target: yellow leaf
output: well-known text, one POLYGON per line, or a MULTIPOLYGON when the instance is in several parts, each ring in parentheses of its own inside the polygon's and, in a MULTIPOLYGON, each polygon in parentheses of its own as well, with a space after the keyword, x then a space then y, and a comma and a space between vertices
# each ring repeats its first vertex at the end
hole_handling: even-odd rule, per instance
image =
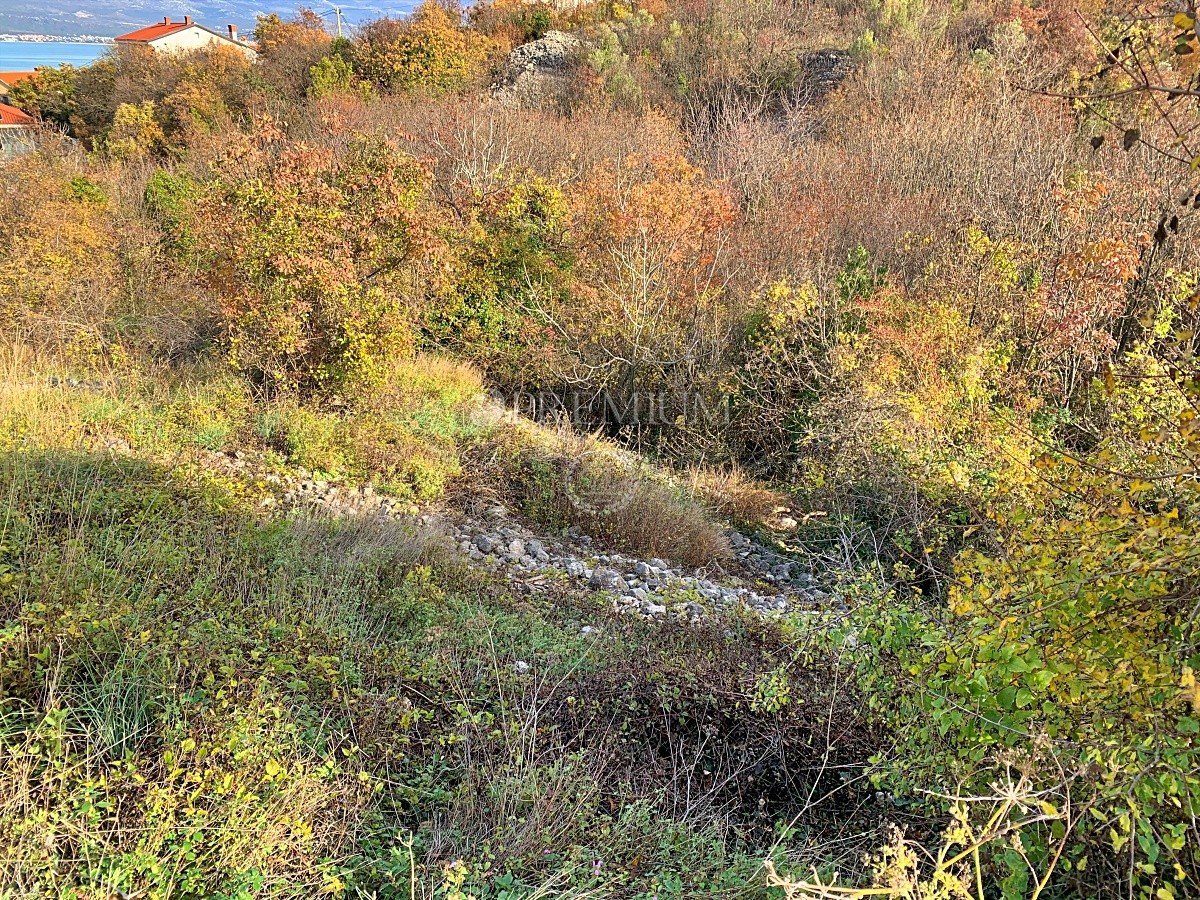
POLYGON ((1186 13, 1180 12, 1173 17, 1173 23, 1175 27, 1182 31, 1186 31, 1192 29, 1195 24, 1194 19, 1186 13))
POLYGON ((1044 815, 1056 818, 1059 816, 1059 812, 1054 805, 1047 801, 1043 800, 1038 803, 1044 815))

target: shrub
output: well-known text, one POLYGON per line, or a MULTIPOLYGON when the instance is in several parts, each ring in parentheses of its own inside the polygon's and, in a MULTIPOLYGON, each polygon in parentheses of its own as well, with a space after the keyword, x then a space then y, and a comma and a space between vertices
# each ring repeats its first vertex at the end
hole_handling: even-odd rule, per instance
POLYGON ((357 75, 387 91, 408 91, 419 89, 435 92, 454 91, 466 85, 491 51, 485 38, 463 28, 445 8, 430 0, 421 4, 408 20, 381 19, 361 27, 354 40, 352 56, 357 75))
POLYGON ((308 96, 314 100, 332 94, 348 94, 354 91, 355 83, 353 69, 350 63, 337 54, 323 57, 309 69, 309 77, 308 96))
POLYGON ((432 239, 422 207, 428 172, 382 140, 360 137, 339 153, 300 145, 282 146, 279 135, 267 133, 253 145, 254 173, 223 178, 211 185, 197 211, 200 249, 212 263, 205 274, 224 302, 230 361, 265 391, 337 392, 378 381, 387 358, 412 351, 409 305, 416 299, 418 266, 432 239))
POLYGON ((471 221, 457 233, 451 249, 449 277, 439 281, 424 323, 426 334, 439 345, 477 364, 499 384, 514 385, 545 380, 545 343, 550 340, 548 323, 536 313, 538 305, 555 298, 566 304, 574 259, 566 237, 567 204, 560 190, 537 176, 498 175, 499 184, 473 205, 471 221))
POLYGON ((148 100, 138 104, 121 104, 115 111, 111 125, 99 141, 99 148, 110 157, 124 161, 142 159, 163 149, 165 142, 165 134, 157 119, 157 107, 154 101, 148 100))
POLYGON ((569 302, 557 301, 553 295, 541 300, 539 308, 560 334, 555 370, 564 383, 607 392, 619 409, 630 409, 638 395, 664 394, 667 418, 673 421, 695 396, 710 398, 717 387, 715 377, 729 348, 735 318, 725 286, 724 245, 739 216, 728 191, 680 156, 663 154, 648 160, 634 155, 600 165, 571 193, 571 228, 579 261, 569 302))
POLYGON ((739 469, 735 468, 723 471, 714 469, 692 468, 687 474, 687 483, 691 492, 696 496, 715 514, 735 523, 752 527, 764 523, 774 514, 787 505, 782 494, 750 479, 739 469))
POLYGON ((53 156, 34 152, 0 170, 0 180, 6 187, 0 199, 0 221, 5 233, 0 242, 0 322, 7 337, 39 346, 66 349, 72 346, 102 348, 110 341, 118 312, 127 309, 127 298, 122 290, 117 221, 104 187, 53 156))
POLYGON ((261 15, 256 23, 255 38, 258 48, 256 74, 286 99, 295 102, 314 90, 316 79, 314 71, 322 66, 331 50, 332 39, 325 29, 323 20, 308 10, 302 10, 292 21, 284 21, 276 14, 261 15))

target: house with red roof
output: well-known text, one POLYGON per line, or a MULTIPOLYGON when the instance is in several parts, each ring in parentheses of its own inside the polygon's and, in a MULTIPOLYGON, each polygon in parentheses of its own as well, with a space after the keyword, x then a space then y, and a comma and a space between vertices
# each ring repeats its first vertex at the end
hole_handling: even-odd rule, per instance
POLYGON ((0 72, 0 103, 8 102, 8 99, 11 95, 12 87, 21 82, 32 78, 37 74, 32 71, 26 72, 0 72))
POLYGON ((24 112, 10 105, 0 103, 0 161, 7 160, 32 150, 35 120, 24 112))
POLYGON ((236 25, 229 25, 225 32, 214 31, 193 21, 190 16, 184 16, 180 22, 172 21, 170 17, 164 17, 162 22, 142 28, 116 38, 118 46, 140 45, 149 47, 157 52, 177 52, 201 49, 215 45, 235 47, 252 59, 256 54, 255 48, 239 36, 236 25))

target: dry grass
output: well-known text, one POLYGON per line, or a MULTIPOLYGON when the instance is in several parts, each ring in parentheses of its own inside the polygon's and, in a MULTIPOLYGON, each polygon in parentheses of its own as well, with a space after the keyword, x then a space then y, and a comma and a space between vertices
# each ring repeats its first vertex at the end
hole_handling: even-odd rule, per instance
POLYGON ((774 514, 786 507, 785 497, 779 492, 768 488, 750 478, 737 468, 722 470, 703 468, 693 468, 687 474, 686 478, 689 489, 715 514, 733 522, 746 525, 762 524, 774 514))
POLYGON ((659 557, 698 568, 731 559, 728 541, 706 508, 636 456, 595 435, 578 435, 567 429, 552 430, 522 421, 502 423, 477 450, 469 464, 473 483, 486 485, 482 490, 496 499, 511 499, 531 518, 549 528, 578 527, 606 547, 648 558, 659 557))

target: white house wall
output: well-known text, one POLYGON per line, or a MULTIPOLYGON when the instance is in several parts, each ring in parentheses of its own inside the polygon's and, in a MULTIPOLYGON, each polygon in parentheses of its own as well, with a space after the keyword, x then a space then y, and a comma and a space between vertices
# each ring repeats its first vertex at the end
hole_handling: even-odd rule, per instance
POLYGON ((200 49, 215 44, 237 48, 250 58, 254 57, 255 51, 250 47, 230 41, 196 25, 191 25, 148 42, 153 49, 160 52, 176 52, 200 49))

